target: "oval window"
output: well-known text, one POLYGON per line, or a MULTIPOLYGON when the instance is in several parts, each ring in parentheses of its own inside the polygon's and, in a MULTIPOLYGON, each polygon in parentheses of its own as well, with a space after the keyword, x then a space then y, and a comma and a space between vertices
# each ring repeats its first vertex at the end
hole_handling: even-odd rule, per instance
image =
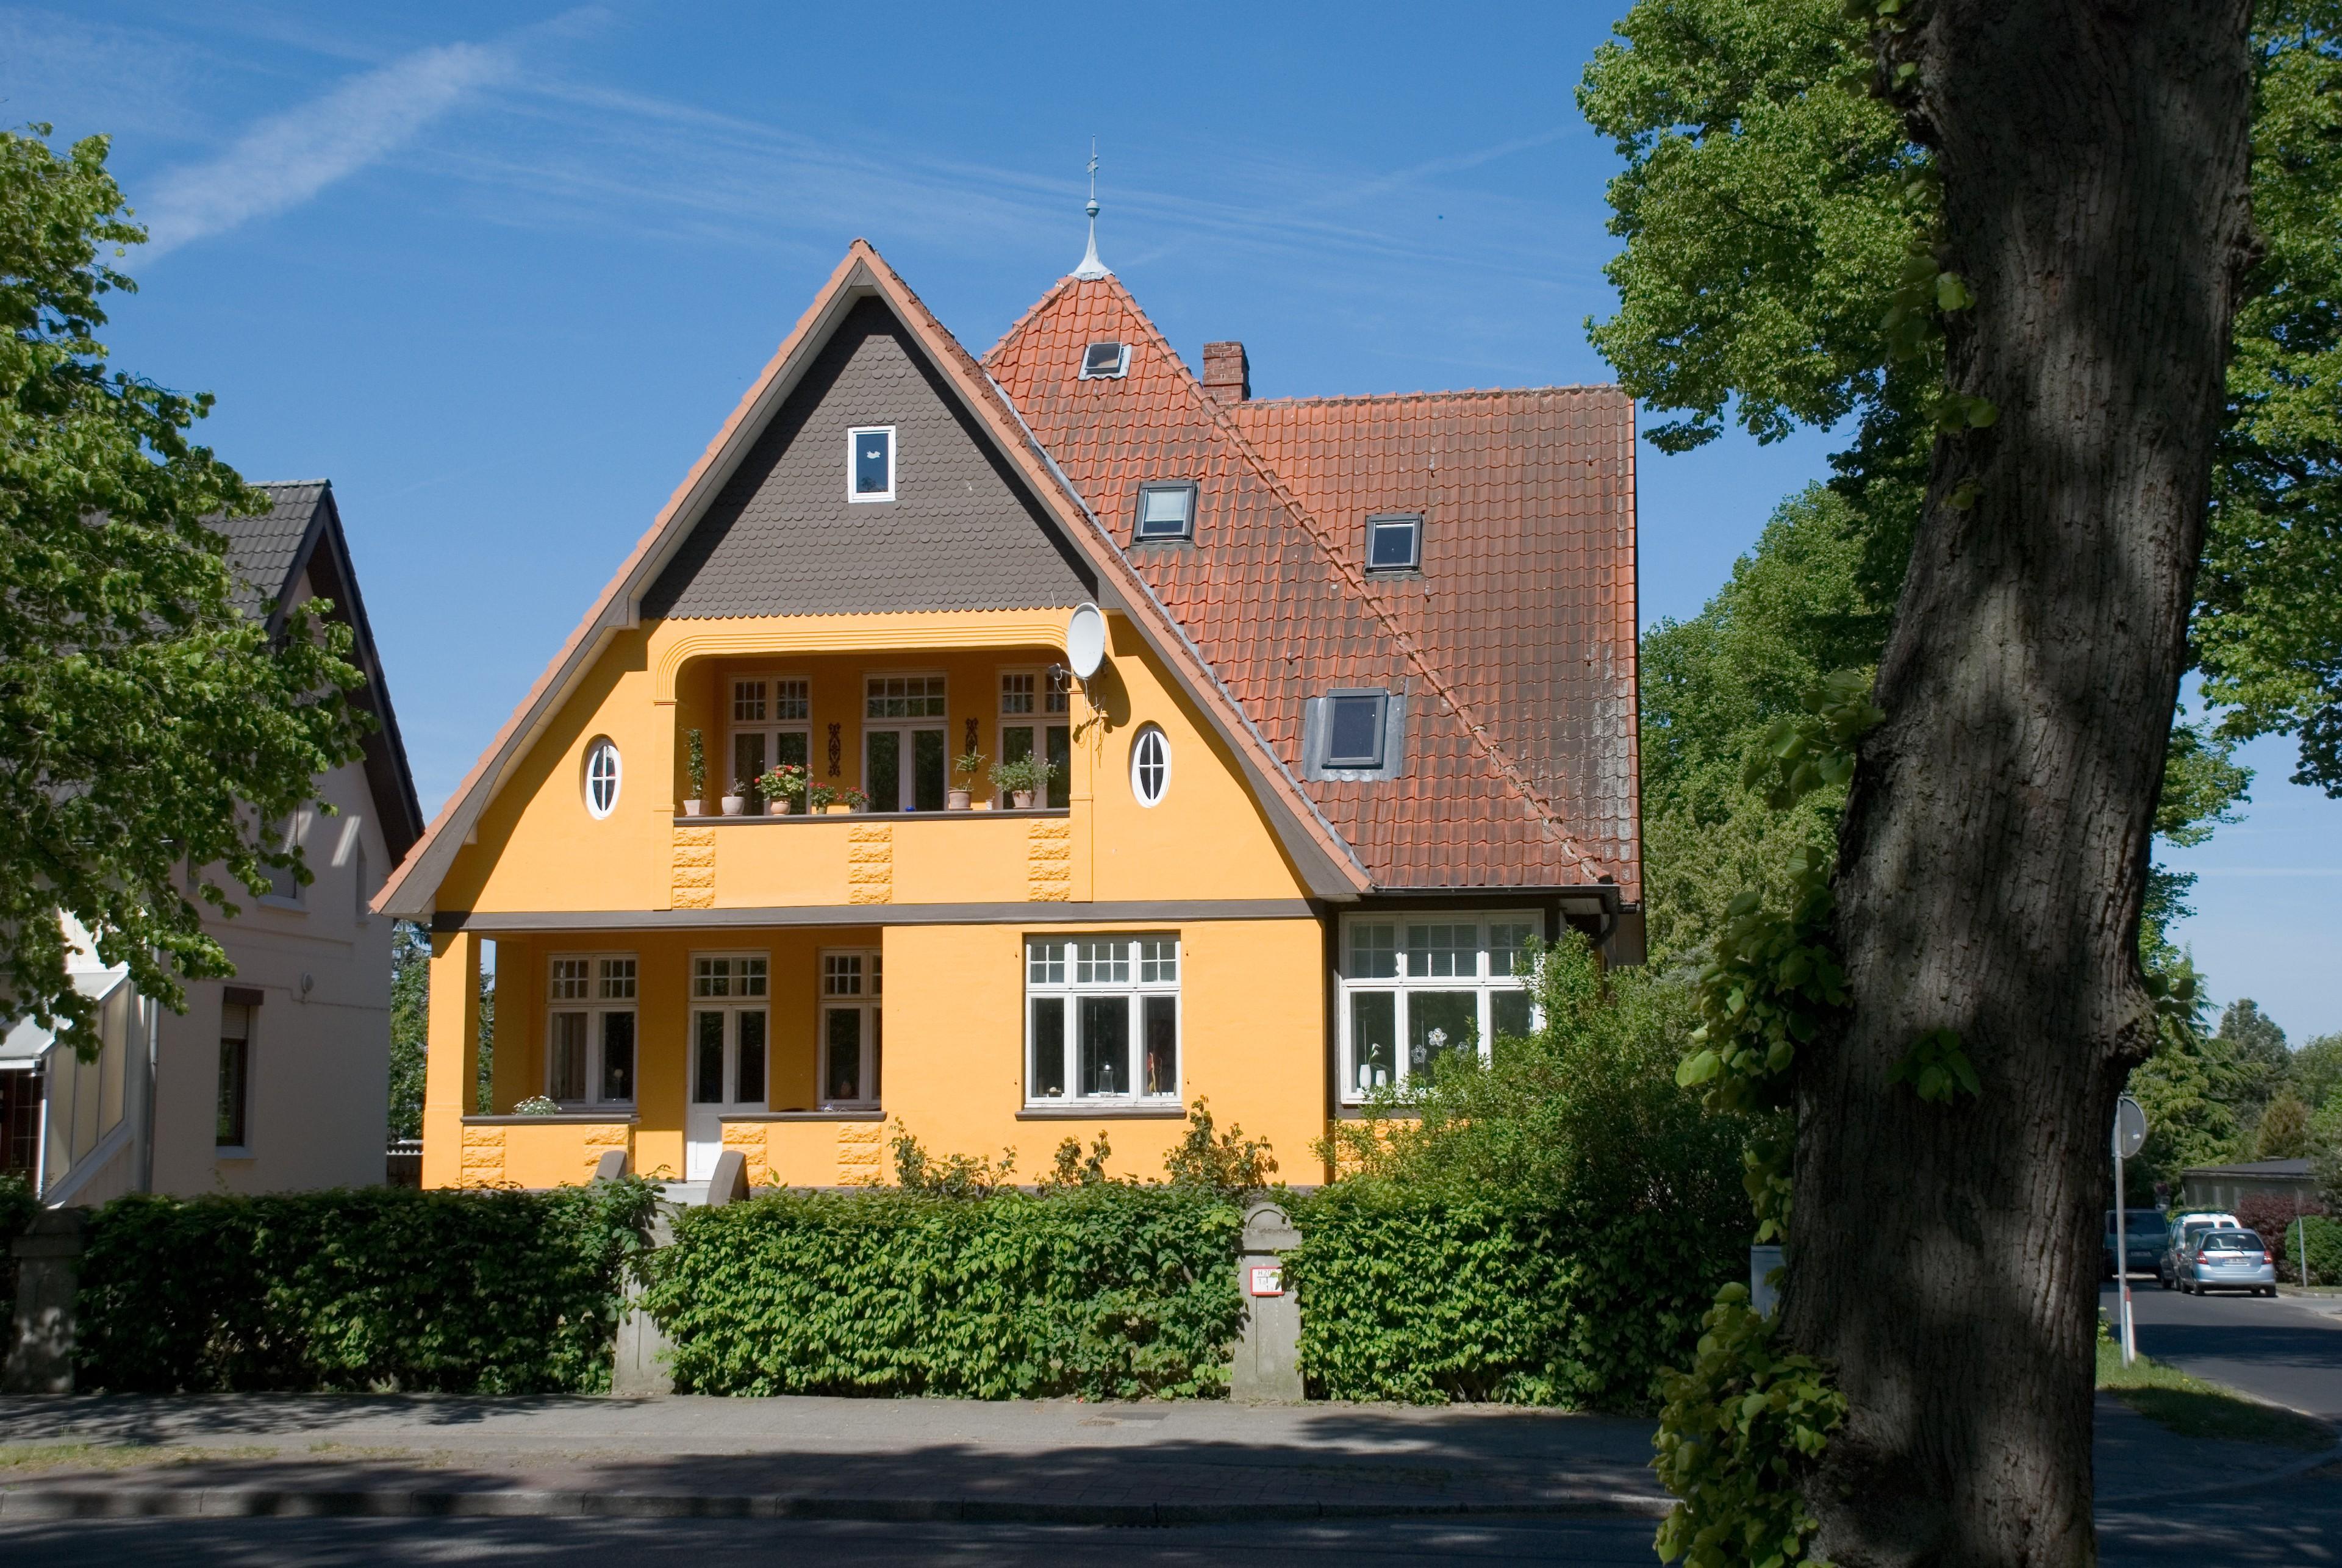
POLYGON ((1170 750, 1164 731, 1150 723, 1140 729, 1132 745, 1131 779, 1134 794, 1142 806, 1150 807, 1159 803, 1167 790, 1171 768, 1170 750))
POLYGON ((597 819, 607 817, 615 808, 620 793, 622 773, 620 754, 614 742, 602 736, 589 744, 586 765, 586 803, 591 815, 597 819))

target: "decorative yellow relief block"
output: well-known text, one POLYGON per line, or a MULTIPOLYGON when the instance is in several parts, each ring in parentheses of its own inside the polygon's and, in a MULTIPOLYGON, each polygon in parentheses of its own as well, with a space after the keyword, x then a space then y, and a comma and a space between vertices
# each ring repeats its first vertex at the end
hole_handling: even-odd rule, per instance
POLYGON ((767 1130, 762 1124, 726 1124, 723 1129, 723 1144, 727 1150, 736 1150, 743 1155, 746 1180, 751 1188, 771 1184, 767 1130))
POLYGON ((676 908, 708 908, 714 905, 716 831, 712 827, 686 828, 678 827, 673 830, 671 905, 676 908))
POLYGON ((858 904, 891 903, 892 884, 892 824, 856 825, 849 830, 846 874, 848 903, 858 904))
POLYGON ((1046 820, 1028 823, 1028 898, 1036 901, 1069 901, 1071 894, 1071 823, 1064 820, 1046 820))
POLYGON ((465 1127, 460 1161, 459 1185, 493 1185, 502 1183, 505 1168, 505 1133, 501 1127, 465 1127))
POLYGON ((883 1123, 842 1124, 837 1130, 837 1176, 840 1185, 880 1183, 883 1123))

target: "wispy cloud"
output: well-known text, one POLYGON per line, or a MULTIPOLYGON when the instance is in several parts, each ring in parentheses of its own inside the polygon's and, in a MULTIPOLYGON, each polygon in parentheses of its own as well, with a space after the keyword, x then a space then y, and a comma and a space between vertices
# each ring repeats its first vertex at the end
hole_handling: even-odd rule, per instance
POLYGON ((139 209, 150 231, 149 256, 301 204, 327 186, 391 154, 472 94, 508 78, 515 65, 506 46, 455 44, 422 50, 345 82, 318 98, 256 123, 217 159, 165 173, 139 209))

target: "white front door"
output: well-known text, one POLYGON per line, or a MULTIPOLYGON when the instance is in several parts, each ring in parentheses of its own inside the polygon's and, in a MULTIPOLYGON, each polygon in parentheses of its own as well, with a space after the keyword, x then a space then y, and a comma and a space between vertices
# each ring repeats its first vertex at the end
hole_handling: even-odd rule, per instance
POLYGON ((726 1116, 766 1111, 768 1014, 764 1006, 696 1009, 691 1015, 690 1048, 687 1054, 686 1181, 708 1180, 723 1147, 723 1121, 726 1116))

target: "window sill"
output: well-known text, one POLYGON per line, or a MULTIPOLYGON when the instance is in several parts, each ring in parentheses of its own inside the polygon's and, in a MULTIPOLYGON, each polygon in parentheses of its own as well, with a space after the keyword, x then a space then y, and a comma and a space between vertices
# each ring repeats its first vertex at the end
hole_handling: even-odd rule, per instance
POLYGON ((636 1114, 634 1106, 614 1104, 603 1110, 567 1110, 552 1114, 467 1114, 462 1117, 462 1125, 592 1124, 636 1124, 636 1114))
POLYGON ((249 1146, 238 1145, 215 1145, 215 1161, 249 1161, 257 1157, 249 1146))
POLYGON ((305 904, 297 898, 288 898, 274 894, 262 894, 255 900, 257 906, 295 914, 306 914, 305 904))
POLYGON ((1016 1113, 1017 1121, 1080 1121, 1146 1119, 1185 1120, 1188 1113, 1184 1104, 1173 1103, 1158 1105, 1128 1101, 1098 1101, 1057 1104, 1028 1104, 1016 1113))
MULTIPOLYGON (((1337 1120, 1355 1122, 1366 1120, 1373 1109, 1364 1102, 1349 1102, 1337 1106, 1337 1120)), ((1382 1114, 1383 1119, 1396 1122, 1402 1121, 1412 1122, 1421 1120, 1421 1112, 1410 1107, 1395 1107, 1382 1114)))
POLYGON ((877 822, 924 821, 938 819, 1034 818, 1062 818, 1070 816, 1070 807, 991 808, 904 812, 870 811, 832 814, 801 814, 726 816, 721 814, 677 815, 673 819, 676 827, 709 825, 809 824, 827 822, 877 822))
POLYGON ((718 1119, 725 1124, 753 1124, 784 1122, 885 1122, 887 1114, 880 1107, 848 1107, 833 1109, 752 1112, 722 1114, 718 1119))

